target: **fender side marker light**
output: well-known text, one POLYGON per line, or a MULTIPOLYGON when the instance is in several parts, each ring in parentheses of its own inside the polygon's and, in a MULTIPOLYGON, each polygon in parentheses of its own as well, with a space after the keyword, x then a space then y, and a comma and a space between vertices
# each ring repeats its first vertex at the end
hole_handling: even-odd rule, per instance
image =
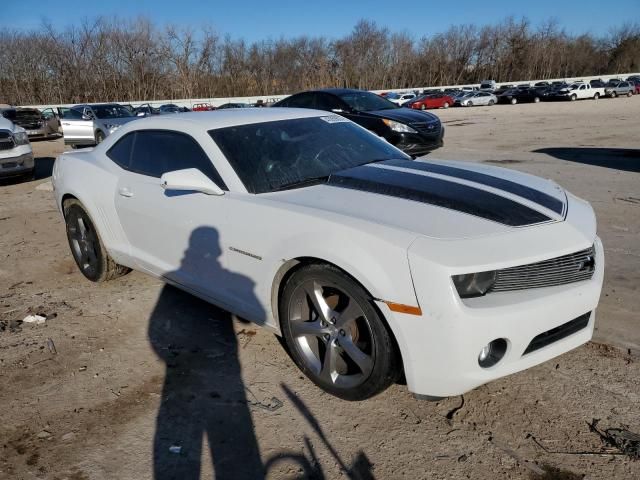
POLYGON ((388 306, 390 310, 395 312, 414 315, 418 315, 418 316, 422 315, 422 309, 418 306, 414 306, 395 303, 387 301, 383 302, 388 306))

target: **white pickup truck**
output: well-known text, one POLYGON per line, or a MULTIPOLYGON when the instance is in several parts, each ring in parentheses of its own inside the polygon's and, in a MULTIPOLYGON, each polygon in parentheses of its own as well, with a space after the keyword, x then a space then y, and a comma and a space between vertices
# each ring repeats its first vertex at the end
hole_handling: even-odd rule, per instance
POLYGON ((593 87, 589 84, 581 82, 576 82, 558 91, 557 96, 573 101, 581 99, 597 99, 605 96, 605 89, 603 88, 593 87))
POLYGON ((0 116, 0 178, 13 177, 21 176, 31 180, 34 174, 34 159, 31 146, 25 129, 14 124, 4 117, 0 116))

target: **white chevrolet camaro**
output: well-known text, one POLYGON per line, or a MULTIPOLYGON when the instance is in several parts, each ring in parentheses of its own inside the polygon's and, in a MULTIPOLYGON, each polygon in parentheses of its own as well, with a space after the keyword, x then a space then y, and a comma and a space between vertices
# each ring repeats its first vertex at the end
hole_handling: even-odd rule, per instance
POLYGON ((94 149, 64 153, 54 162, 53 181, 57 205, 63 214, 71 250, 82 273, 91 281, 107 281, 134 269, 145 272, 282 335, 294 362, 317 386, 343 399, 358 400, 374 395, 405 375, 409 390, 422 399, 458 395, 492 380, 534 366, 590 340, 603 279, 604 257, 592 206, 550 181, 506 169, 462 162, 413 160, 387 142, 341 116, 313 110, 272 108, 232 110, 151 117, 124 125, 94 149))

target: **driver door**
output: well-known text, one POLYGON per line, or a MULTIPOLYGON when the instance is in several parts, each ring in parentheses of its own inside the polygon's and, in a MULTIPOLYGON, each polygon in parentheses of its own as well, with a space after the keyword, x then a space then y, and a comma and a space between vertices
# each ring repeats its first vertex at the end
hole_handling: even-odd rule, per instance
POLYGON ((139 268, 158 276, 164 277, 220 304, 229 305, 232 282, 224 281, 230 271, 223 267, 228 254, 227 231, 230 195, 215 196, 193 191, 170 191, 162 188, 160 178, 166 172, 189 168, 197 168, 225 191, 226 187, 210 160, 195 139, 185 133, 168 130, 139 130, 125 136, 109 150, 108 155, 123 167, 115 194, 115 205, 122 226, 130 246, 131 255, 139 268))

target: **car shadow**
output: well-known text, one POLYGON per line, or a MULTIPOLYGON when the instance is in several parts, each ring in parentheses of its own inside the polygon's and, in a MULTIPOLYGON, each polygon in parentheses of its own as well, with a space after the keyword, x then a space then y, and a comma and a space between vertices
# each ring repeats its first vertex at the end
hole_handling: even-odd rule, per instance
POLYGON ((640 172, 640 149, 580 147, 579 148, 567 147, 553 147, 551 148, 543 148, 531 151, 534 153, 542 153, 563 160, 589 165, 598 166, 625 171, 634 172, 640 172))
POLYGON ((34 179, 38 180, 51 177, 54 163, 56 158, 52 157, 36 157, 34 160, 35 168, 34 175, 34 179))

